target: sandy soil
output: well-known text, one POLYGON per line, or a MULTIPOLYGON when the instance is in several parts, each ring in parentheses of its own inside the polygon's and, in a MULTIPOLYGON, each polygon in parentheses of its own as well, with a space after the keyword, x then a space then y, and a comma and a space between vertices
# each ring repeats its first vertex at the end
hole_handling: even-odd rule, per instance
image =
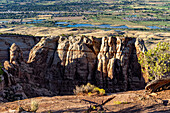
POLYGON ((86 112, 89 110, 90 113, 97 112, 96 109, 94 109, 90 111, 89 108, 91 107, 89 106, 94 106, 100 104, 108 99, 112 97, 116 97, 101 107, 104 109, 100 111, 100 107, 96 107, 99 108, 98 111, 114 113, 116 112, 123 113, 170 113, 170 90, 167 90, 155 93, 150 94, 146 94, 144 90, 139 90, 137 91, 130 91, 112 94, 111 94, 107 96, 77 96, 73 95, 67 96, 44 97, 40 97, 28 99, 12 102, 4 103, 0 103, 0 109, 1 113, 10 112, 16 112, 18 108, 18 106, 20 106, 26 110, 28 110, 30 105, 31 101, 35 101, 38 102, 39 106, 37 113, 45 113, 50 112, 54 113, 73 112, 71 113, 78 112, 86 112))

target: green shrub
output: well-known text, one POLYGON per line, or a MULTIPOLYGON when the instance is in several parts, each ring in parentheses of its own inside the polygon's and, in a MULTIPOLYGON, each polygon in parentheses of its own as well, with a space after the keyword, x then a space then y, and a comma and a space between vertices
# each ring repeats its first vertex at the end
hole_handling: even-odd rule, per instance
POLYGON ((165 76, 170 72, 170 43, 164 42, 163 43, 159 43, 156 45, 158 46, 153 49, 146 51, 143 55, 143 53, 140 54, 139 59, 139 63, 140 63, 142 67, 142 71, 144 74, 147 70, 148 74, 148 77, 150 80, 162 78, 160 77, 165 76))
POLYGON ((83 94, 81 95, 86 94, 91 95, 95 93, 97 93, 99 95, 105 95, 105 90, 103 89, 101 89, 89 83, 86 84, 88 85, 82 85, 79 87, 80 86, 76 86, 76 89, 72 90, 74 91, 74 94, 83 94))
POLYGON ((105 94, 105 90, 103 89, 101 89, 97 87, 96 87, 91 91, 94 92, 98 92, 100 96, 101 95, 104 95, 105 94))

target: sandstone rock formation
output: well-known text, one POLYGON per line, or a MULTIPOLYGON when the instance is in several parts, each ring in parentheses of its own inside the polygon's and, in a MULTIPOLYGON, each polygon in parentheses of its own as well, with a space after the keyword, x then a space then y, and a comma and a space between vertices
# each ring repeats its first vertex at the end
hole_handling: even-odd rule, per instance
POLYGON ((5 69, 15 77, 17 83, 21 84, 26 95, 29 97, 46 95, 47 96, 68 94, 72 94, 74 89, 76 85, 86 84, 88 82, 103 88, 108 92, 112 92, 139 89, 144 87, 145 82, 142 76, 141 72, 141 68, 138 62, 138 54, 146 49, 144 44, 142 40, 134 38, 124 37, 104 37, 101 39, 93 37, 79 36, 76 37, 72 36, 58 36, 54 37, 45 37, 40 40, 31 50, 29 56, 28 61, 25 61, 21 50, 17 44, 13 44, 10 49, 10 61, 5 61, 4 65, 5 69))
POLYGON ((144 45, 144 43, 139 42, 140 39, 124 37, 108 37, 110 38, 104 37, 102 40, 102 42, 100 52, 98 55, 98 64, 96 77, 98 84, 98 85, 102 85, 104 87, 109 87, 108 89, 112 91, 117 90, 117 91, 131 89, 136 89, 144 85, 142 81, 143 81, 143 77, 141 76, 140 65, 138 64, 138 60, 137 55, 143 50, 145 51, 146 49, 144 45))
POLYGON ((9 49, 12 44, 15 43, 22 49, 24 56, 25 59, 28 59, 29 52, 32 47, 40 40, 40 37, 27 36, 21 35, 0 34, 0 63, 2 63, 2 65, 5 60, 9 60, 9 49))

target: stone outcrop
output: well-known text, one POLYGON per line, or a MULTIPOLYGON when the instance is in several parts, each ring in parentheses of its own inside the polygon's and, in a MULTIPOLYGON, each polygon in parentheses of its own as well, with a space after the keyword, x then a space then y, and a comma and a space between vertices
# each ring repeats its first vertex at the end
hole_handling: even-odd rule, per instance
POLYGON ((32 47, 40 40, 40 37, 36 37, 23 35, 19 35, 5 34, 0 34, 0 63, 2 63, 2 65, 5 60, 9 60, 9 49, 13 43, 16 43, 22 50, 24 55, 24 59, 28 59, 29 52, 32 47))
POLYGON ((143 88, 145 82, 141 74, 141 68, 138 62, 138 54, 146 49, 144 44, 142 40, 134 38, 124 37, 104 37, 101 39, 93 37, 77 36, 78 37, 70 36, 58 36, 54 37, 45 37, 40 40, 30 51, 28 61, 25 61, 22 52, 20 48, 17 44, 13 44, 10 49, 10 61, 5 61, 4 66, 6 70, 14 76, 17 82, 21 84, 26 95, 29 97, 46 95, 47 96, 68 94, 72 94, 74 89, 76 85, 86 84, 88 82, 103 88, 108 92, 112 92, 129 90, 133 90, 143 88))

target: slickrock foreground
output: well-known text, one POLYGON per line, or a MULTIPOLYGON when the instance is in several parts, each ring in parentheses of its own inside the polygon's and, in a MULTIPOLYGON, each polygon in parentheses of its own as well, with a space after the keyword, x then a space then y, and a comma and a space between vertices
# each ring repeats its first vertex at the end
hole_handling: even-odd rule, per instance
MULTIPOLYGON (((114 94, 107 96, 100 96, 102 97, 94 96, 64 96, 44 97, 39 97, 28 99, 11 102, 5 103, 0 103, 0 109, 1 113, 13 113, 18 111, 19 106, 26 110, 28 110, 32 101, 36 101, 38 103, 39 107, 37 111, 37 113, 46 113, 50 112, 55 113, 69 113, 67 112, 76 113, 87 113, 88 109, 92 106, 100 104, 109 98, 110 98, 114 96, 116 97, 109 102, 102 106, 103 108, 104 109, 100 112, 115 113, 169 113, 170 111, 170 90, 167 90, 155 93, 149 94, 151 95, 145 94, 145 90, 141 90, 137 91, 130 91, 119 93, 114 94)), ((98 111, 96 111, 91 111, 91 113, 94 113, 98 111)), ((21 113, 25 113, 27 112, 23 112, 21 113)))
POLYGON ((69 94, 73 94, 73 90, 76 85, 87 84, 88 82, 106 90, 106 92, 114 92, 130 90, 134 90, 144 88, 145 84, 145 81, 141 73, 141 68, 138 62, 138 57, 139 53, 146 50, 143 40, 137 38, 123 37, 104 37, 101 39, 93 37, 79 36, 54 36, 52 37, 45 37, 40 40, 30 51, 28 60, 27 61, 23 55, 22 45, 12 44, 10 48, 10 60, 4 62, 4 67, 7 71, 4 75, 4 80, 0 86, 0 90, 2 97, 2 101, 22 99, 29 97, 42 96, 49 96, 69 94))

